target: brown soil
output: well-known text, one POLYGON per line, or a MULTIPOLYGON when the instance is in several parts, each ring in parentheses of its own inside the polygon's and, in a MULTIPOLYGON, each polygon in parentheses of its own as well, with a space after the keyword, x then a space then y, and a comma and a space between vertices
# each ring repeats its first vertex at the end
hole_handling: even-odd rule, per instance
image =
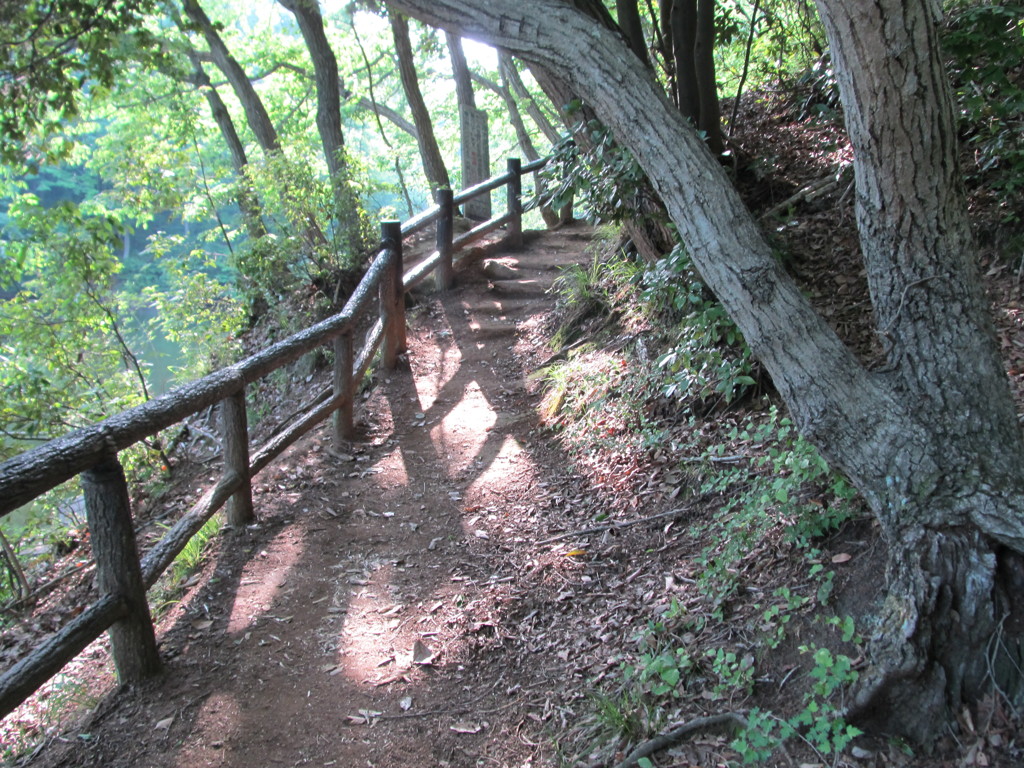
MULTIPOLYGON (((88 721, 56 739, 33 763, 42 766, 290 766, 529 765, 550 763, 550 731, 565 728, 564 691, 581 669, 580 646, 600 646, 591 625, 571 617, 577 591, 588 590, 587 603, 640 599, 660 574, 639 576, 627 558, 566 556, 567 543, 538 546, 537 541, 587 521, 573 503, 585 494, 556 445, 536 434, 536 384, 525 377, 547 352, 539 331, 554 299, 546 291, 561 266, 583 260, 590 230, 576 226, 529 239, 528 250, 501 259, 519 273, 512 279, 487 279, 478 263, 460 274, 458 289, 442 297, 424 296, 412 311, 408 353, 397 370, 385 373, 364 406, 362 438, 340 449, 332 446, 327 425, 307 437, 256 481, 257 525, 219 537, 217 550, 197 583, 160 622, 159 637, 167 672, 148 686, 111 695, 88 721)), ((616 662, 604 657, 591 660, 598 667, 616 662)))
MULTIPOLYGON (((409 352, 396 371, 379 374, 360 411, 362 435, 349 446, 333 446, 326 425, 306 438, 257 479, 257 525, 220 535, 202 573, 160 620, 159 635, 167 672, 141 689, 114 692, 102 639, 71 665, 105 695, 94 713, 48 738, 21 763, 45 768, 99 766, 497 766, 613 765, 629 746, 601 702, 614 702, 644 722, 633 743, 677 722, 758 706, 780 712, 799 710, 809 661, 799 646, 834 641, 810 607, 794 614, 785 642, 773 652, 765 649, 761 615, 777 587, 810 596, 806 564, 782 538, 781 528, 751 544, 742 564, 743 588, 714 620, 709 598, 695 591, 696 554, 711 544, 698 526, 716 514, 722 500, 696 498, 676 447, 692 424, 666 422, 665 445, 633 450, 607 448, 572 456, 538 422, 540 385, 528 375, 549 359, 553 296, 546 291, 562 265, 586 262, 591 229, 578 225, 542 235, 530 232, 524 252, 499 254, 518 274, 506 279, 487 278, 478 261, 459 273, 458 289, 442 297, 422 294, 410 311, 409 352), (657 709, 629 696, 621 668, 645 651, 643 631, 650 621, 665 621, 675 647, 688 650, 696 667, 677 698, 657 709), (715 693, 705 654, 722 647, 758 657, 753 690, 715 693), (703 628, 669 624, 670 605, 703 628), (637 523, 608 530, 607 523, 637 523)), ((764 224, 816 305, 868 363, 877 357, 852 215, 848 178, 834 192, 764 224)), ((784 105, 758 106, 733 138, 753 157, 770 158, 762 178, 747 179, 746 198, 762 211, 849 160, 835 126, 791 125, 784 105)), ((864 739, 853 754, 827 760, 837 766, 1019 765, 1015 720, 991 697, 929 756, 909 758, 894 744, 864 739)), ((861 619, 884 595, 885 551, 870 520, 860 518, 820 543, 820 562, 836 569, 835 611, 861 619)), ((984 262, 1011 383, 1024 403, 1024 315, 1012 269, 986 252, 984 262)), ((706 733, 657 757, 657 766, 722 766, 736 758, 724 733, 706 733)), ((76 688, 57 682, 3 722, 0 738, 40 727, 38 712, 76 688)), ((67 616, 52 600, 15 633, 5 656, 67 616)), ((734 408, 710 414, 699 430, 718 440, 748 415, 734 408)), ((823 759, 793 740, 778 765, 823 766, 823 759)), ((191 500, 214 481, 209 468, 195 479, 191 500)), ((611 435, 628 431, 624 424, 598 424, 611 435)), ((323 382, 302 376, 310 388, 323 382)))

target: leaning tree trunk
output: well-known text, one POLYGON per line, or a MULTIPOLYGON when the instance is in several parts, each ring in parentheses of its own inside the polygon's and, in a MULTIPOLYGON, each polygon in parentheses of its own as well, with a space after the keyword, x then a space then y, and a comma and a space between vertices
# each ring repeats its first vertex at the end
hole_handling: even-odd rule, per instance
POLYGON ((1024 545, 1024 447, 983 299, 955 164, 951 109, 935 38, 931 0, 821 0, 857 160, 858 218, 879 332, 891 347, 888 367, 869 372, 813 308, 781 267, 716 160, 655 84, 649 72, 619 37, 558 0, 392 0, 391 4, 426 21, 502 47, 565 78, 633 154, 653 182, 697 268, 743 332, 755 355, 764 363, 802 432, 862 491, 880 523, 890 547, 890 592, 870 644, 871 663, 856 699, 857 710, 874 715, 891 732, 924 742, 938 733, 983 687, 984 654, 996 641, 1010 591, 1024 545))
POLYGON ((420 89, 414 60, 407 19, 400 14, 388 11, 388 15, 399 66, 400 79, 417 129, 416 136, 425 174, 432 192, 440 188, 450 188, 451 184, 447 168, 434 133, 432 120, 420 89))
POLYGON ((341 240, 351 260, 360 255, 364 245, 361 228, 360 204, 352 188, 349 168, 346 156, 340 109, 341 103, 337 60, 326 36, 323 20, 317 0, 278 0, 281 4, 295 16, 313 65, 317 99, 316 124, 323 148, 330 178, 336 216, 341 232, 341 240))
POLYGON ((243 217, 249 237, 255 241, 266 235, 267 231, 262 218, 259 202, 254 191, 250 187, 247 175, 248 161, 244 146, 235 128, 234 122, 227 108, 206 72, 196 51, 189 46, 187 54, 193 66, 193 73, 189 79, 204 95, 232 159, 232 165, 238 175, 236 199, 243 217))
POLYGON ((182 0, 182 7, 186 14, 206 40, 213 61, 227 79, 243 108, 247 121, 257 138, 258 143, 265 152, 273 152, 280 149, 279 137, 262 102, 247 75, 230 52, 210 18, 196 0, 182 0))
POLYGON ((524 105, 526 112, 544 135, 548 142, 553 145, 560 141, 561 135, 548 118, 532 95, 526 87, 516 66, 514 60, 508 57, 509 66, 503 72, 514 97, 524 105))
MULTIPOLYGON (((523 156, 529 162, 537 160, 540 156, 527 129, 517 101, 510 85, 512 78, 519 78, 512 57, 506 51, 499 51, 499 73, 501 77, 501 85, 494 88, 504 101, 509 118, 517 137, 517 141, 523 156)), ((539 210, 546 225, 551 229, 561 223, 561 217, 549 205, 541 204, 539 210)), ((541 172, 537 170, 534 174, 535 193, 538 199, 544 199, 547 192, 546 183, 541 172)))
MULTIPOLYGON (((265 155, 271 157, 281 152, 281 146, 279 136, 259 95, 241 66, 231 53, 215 26, 197 0, 182 0, 183 10, 203 36, 209 47, 212 60, 225 76, 242 106, 248 124, 265 155)), ((307 251, 314 255, 327 247, 327 239, 316 220, 308 212, 300 215, 295 223, 301 230, 303 241, 307 251)), ((286 199, 292 197, 290 190, 286 188, 283 195, 286 199)))

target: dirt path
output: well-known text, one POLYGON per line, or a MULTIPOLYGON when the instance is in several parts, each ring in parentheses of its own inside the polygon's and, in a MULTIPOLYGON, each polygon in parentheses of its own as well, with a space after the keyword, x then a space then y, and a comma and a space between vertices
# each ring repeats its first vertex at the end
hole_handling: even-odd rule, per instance
POLYGON ((542 604, 557 607, 567 582, 593 584, 585 566, 548 547, 538 552, 532 543, 564 528, 564 516, 572 517, 569 464, 536 429, 536 386, 525 378, 529 364, 549 353, 537 348, 538 330, 554 299, 546 291, 562 265, 581 260, 592 232, 580 226, 529 238, 526 251, 504 258, 517 273, 513 279, 488 279, 479 264, 460 274, 458 289, 442 298, 425 296, 412 311, 408 363, 385 375, 364 407, 363 436, 343 453, 333 449, 325 426, 294 447, 283 462, 260 477, 255 490, 260 523, 237 535, 227 535, 203 579, 163 621, 161 638, 168 673, 153 685, 115 697, 101 707, 80 738, 42 753, 39 764, 71 766, 429 766, 521 766, 549 764, 550 748, 542 734, 558 724, 557 704, 567 675, 568 648, 536 629, 542 604))

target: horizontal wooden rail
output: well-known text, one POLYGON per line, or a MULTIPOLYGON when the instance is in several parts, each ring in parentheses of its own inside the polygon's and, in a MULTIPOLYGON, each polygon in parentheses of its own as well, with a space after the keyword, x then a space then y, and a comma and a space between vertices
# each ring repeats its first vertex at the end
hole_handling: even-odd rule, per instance
POLYGON ((129 612, 127 602, 120 595, 105 595, 6 671, 0 678, 0 719, 8 714, 71 661, 102 633, 129 612))
POLYGON ((251 479, 299 438, 334 414, 336 439, 351 437, 353 404, 360 384, 379 352, 382 366, 391 367, 405 345, 404 293, 434 271, 440 288, 450 285, 452 254, 488 233, 507 225, 514 247, 521 232, 521 175, 539 169, 545 161, 536 161, 521 168, 518 160, 510 160, 507 172, 454 195, 448 190, 439 191, 438 203, 404 223, 386 222, 382 225, 382 246, 342 311, 243 360, 143 404, 49 442, 0 464, 0 518, 78 474, 86 481, 86 504, 96 557, 102 597, 0 677, 0 717, 4 717, 104 631, 109 629, 120 682, 134 682, 159 667, 145 595, 207 521, 230 501, 229 521, 239 526, 252 516, 251 479), (217 404, 224 427, 224 469, 220 480, 140 560, 130 530, 127 487, 116 453, 217 404), (245 397, 246 386, 326 344, 335 345, 334 381, 297 420, 270 438, 250 456, 245 397), (481 223, 457 238, 452 238, 453 207, 503 186, 508 190, 508 212, 481 223), (402 269, 402 238, 425 229, 435 223, 438 248, 406 273, 402 269), (352 348, 358 325, 375 304, 379 313, 357 353, 352 348))

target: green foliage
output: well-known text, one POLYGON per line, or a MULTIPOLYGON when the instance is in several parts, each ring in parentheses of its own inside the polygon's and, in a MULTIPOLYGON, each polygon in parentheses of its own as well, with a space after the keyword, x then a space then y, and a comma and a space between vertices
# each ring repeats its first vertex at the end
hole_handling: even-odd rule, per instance
MULTIPOLYGON (((0 746, 0 759, 5 766, 24 764, 25 755, 41 742, 59 733, 67 720, 96 707, 100 697, 91 691, 85 682, 68 674, 59 673, 45 687, 47 694, 40 697, 42 708, 37 722, 18 726, 18 730, 9 741, 0 746)), ((79 734, 79 738, 87 740, 90 734, 79 734)))
POLYGON ((662 389, 664 396, 679 401, 714 408, 717 403, 728 404, 755 386, 756 364, 739 330, 718 301, 711 296, 696 274, 689 256, 681 245, 677 245, 670 254, 657 262, 643 275, 644 301, 674 321, 673 338, 668 349, 658 357, 657 364, 663 376, 662 389))
POLYGON ((0 305, 0 424, 4 425, 6 439, 31 439, 56 436, 71 427, 97 420, 142 401, 140 372, 131 365, 131 351, 124 343, 131 314, 127 297, 114 290, 121 265, 114 252, 123 229, 117 218, 102 211, 90 211, 68 202, 49 208, 42 207, 33 195, 21 195, 9 207, 6 286, 14 294, 0 305))
POLYGON ((616 696, 610 696, 599 693, 591 693, 595 715, 601 730, 616 739, 623 738, 630 740, 640 739, 650 730, 642 714, 645 708, 642 698, 633 690, 628 690, 616 696))
POLYGON ((808 0, 760 0, 755 14, 754 3, 749 0, 725 0, 719 4, 718 37, 716 48, 716 64, 720 84, 726 96, 733 96, 745 62, 748 66, 745 90, 757 90, 797 76, 808 69, 820 56, 825 47, 825 34, 813 2, 808 0), (746 61, 748 39, 751 39, 750 59, 746 61))
POLYGON ((150 239, 149 253, 160 267, 167 286, 163 291, 154 285, 143 288, 143 295, 156 311, 153 322, 167 339, 179 348, 188 351, 179 365, 173 368, 174 378, 179 381, 194 379, 235 361, 241 355, 240 334, 245 319, 242 305, 229 284, 219 279, 220 266, 208 253, 197 250, 182 256, 174 255, 182 251, 183 237, 157 235, 150 239))
POLYGON ((175 559, 172 565, 172 582, 181 583, 198 568, 202 562, 210 541, 220 532, 222 525, 222 520, 219 515, 215 515, 191 538, 175 559))
MULTIPOLYGON (((845 479, 835 474, 814 446, 798 435, 789 419, 781 417, 773 406, 765 419, 733 428, 729 435, 730 442, 709 446, 704 455, 708 471, 701 486, 701 492, 721 494, 725 500, 719 517, 707 527, 717 530, 712 542, 697 559, 704 572, 700 582, 719 606, 737 588, 743 560, 780 525, 787 540, 805 552, 808 559, 814 560, 818 552, 810 547, 812 542, 836 528, 855 513, 855 491, 845 479), (749 462, 715 462, 727 456, 737 444, 758 446, 758 454, 749 462)), ((810 575, 820 581, 819 602, 825 603, 830 595, 832 576, 818 564, 812 564, 810 575)))
POLYGON ((84 97, 111 89, 125 59, 148 55, 145 51, 160 50, 142 27, 143 13, 156 5, 153 0, 43 0, 30 3, 4 3, 0 10, 0 83, 0 159, 13 165, 33 164, 39 160, 32 150, 41 150, 51 157, 66 155, 72 147, 67 141, 33 147, 32 143, 62 132, 63 122, 77 117, 84 97))
POLYGON ((852 659, 842 654, 834 654, 829 649, 815 646, 801 646, 801 652, 812 656, 813 664, 808 674, 813 683, 803 698, 803 708, 787 719, 754 707, 749 713, 747 728, 730 744, 739 754, 744 764, 767 761, 776 748, 788 740, 798 736, 821 756, 840 754, 863 731, 847 723, 842 716, 842 692, 857 680, 858 674, 852 668, 852 659))
POLYGON ((942 37, 943 48, 949 56, 949 64, 960 112, 962 134, 973 151, 976 161, 975 179, 984 183, 994 191, 1006 222, 1020 222, 1021 201, 1024 190, 1024 81, 1021 64, 1024 59, 1024 5, 1017 2, 978 3, 973 0, 958 0, 950 4, 942 37))
MULTIPOLYGON (((607 128, 600 121, 592 120, 575 125, 572 135, 585 136, 586 148, 581 148, 577 139, 568 136, 555 146, 550 159, 541 173, 547 183, 547 191, 543 199, 539 201, 557 210, 570 203, 588 220, 605 223, 640 222, 645 216, 652 216, 662 223, 667 223, 667 218, 645 174, 630 152, 616 142, 607 128)), ((580 103, 574 103, 570 108, 570 114, 580 109, 580 103)))

